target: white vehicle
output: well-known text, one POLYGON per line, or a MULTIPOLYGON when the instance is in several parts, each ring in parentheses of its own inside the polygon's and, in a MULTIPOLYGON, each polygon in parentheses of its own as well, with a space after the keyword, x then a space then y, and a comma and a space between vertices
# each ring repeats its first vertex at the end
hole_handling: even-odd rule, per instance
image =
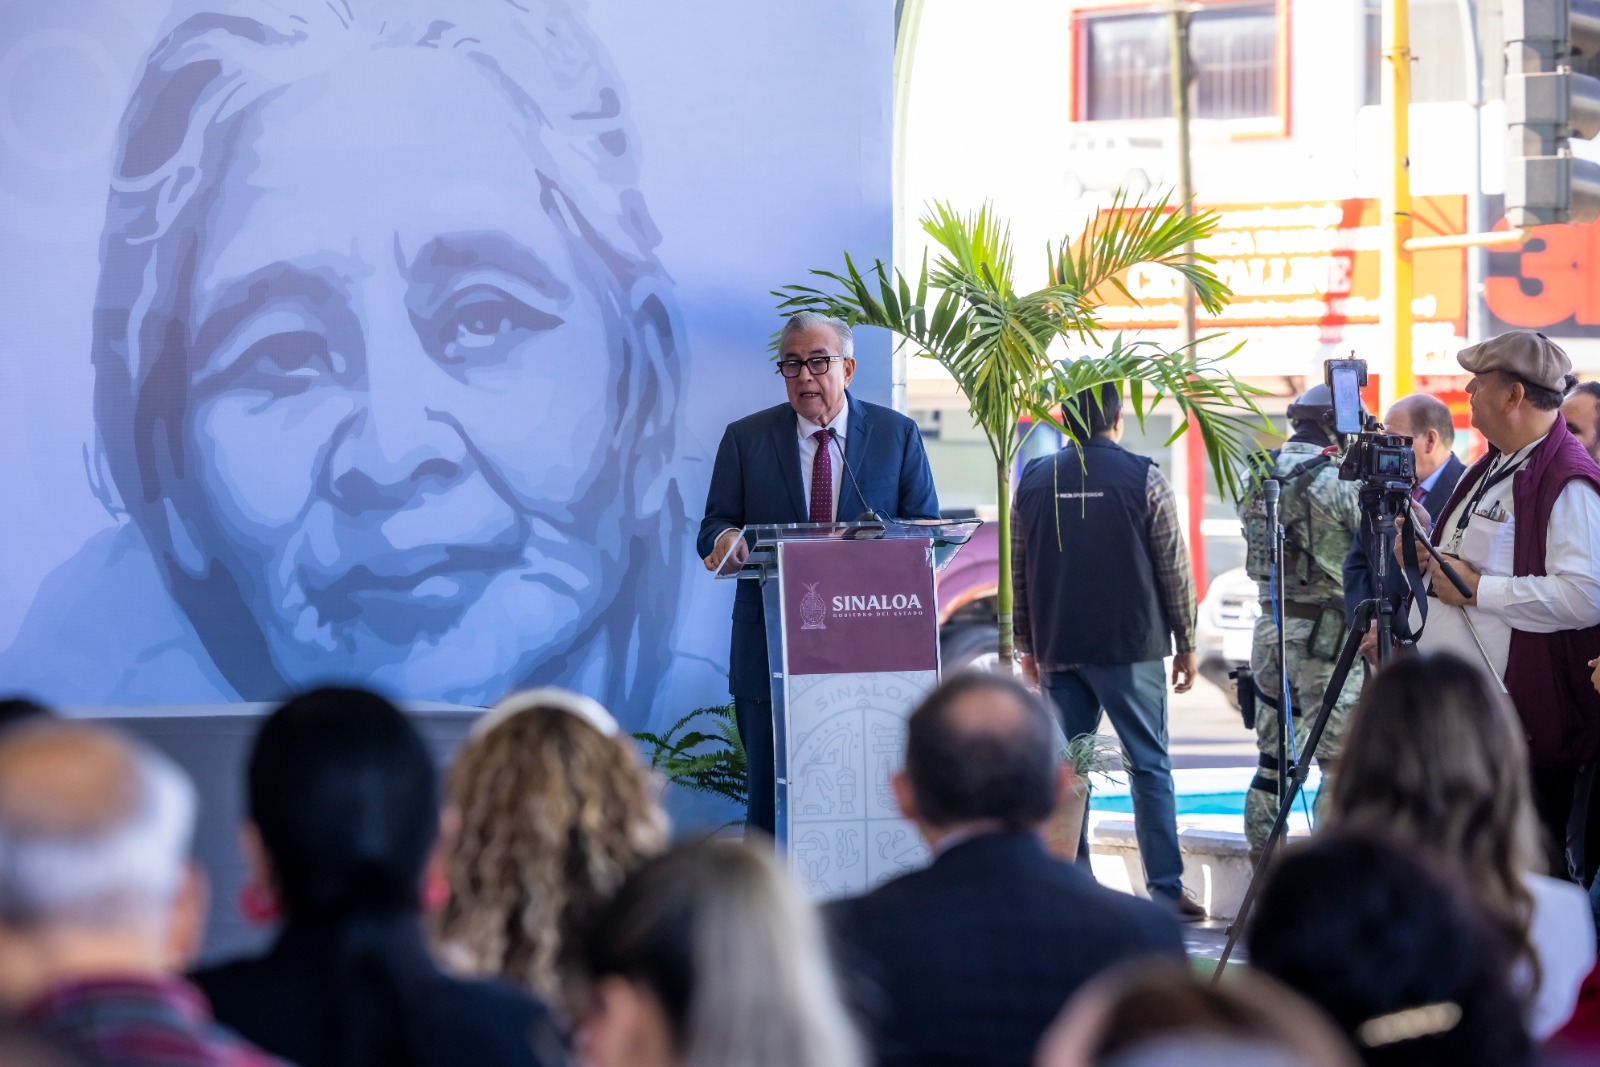
POLYGON ((1196 653, 1200 675, 1223 691, 1231 703, 1237 706, 1235 683, 1227 677, 1231 671, 1249 663, 1255 623, 1261 612, 1256 581, 1248 577, 1242 566, 1223 572, 1212 581, 1197 613, 1196 653))

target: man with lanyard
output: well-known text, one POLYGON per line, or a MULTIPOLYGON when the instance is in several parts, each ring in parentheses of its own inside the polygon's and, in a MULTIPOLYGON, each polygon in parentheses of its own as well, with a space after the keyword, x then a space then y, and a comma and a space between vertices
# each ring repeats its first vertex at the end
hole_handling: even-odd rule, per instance
POLYGON ((1489 452, 1465 473, 1434 527, 1431 537, 1472 594, 1464 598, 1431 559, 1427 563, 1430 593, 1450 609, 1430 611, 1418 646, 1423 650, 1467 650, 1499 678, 1514 703, 1527 735, 1535 805, 1547 832, 1553 875, 1566 876, 1565 840, 1578 768, 1600 752, 1600 695, 1589 685, 1587 661, 1600 652, 1600 472, 1560 416, 1561 401, 1574 382, 1568 355, 1542 334, 1516 330, 1462 350, 1456 359, 1473 377, 1468 385, 1472 424, 1489 441, 1489 452))

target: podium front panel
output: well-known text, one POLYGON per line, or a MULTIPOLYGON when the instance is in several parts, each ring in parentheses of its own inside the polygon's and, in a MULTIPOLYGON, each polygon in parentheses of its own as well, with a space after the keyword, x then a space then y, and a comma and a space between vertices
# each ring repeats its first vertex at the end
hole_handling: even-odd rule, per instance
POLYGON ((821 899, 863 892, 904 871, 924 865, 929 857, 913 824, 899 816, 890 777, 902 766, 908 714, 937 682, 939 668, 932 539, 854 540, 779 543, 778 634, 786 667, 774 685, 775 738, 778 755, 777 832, 789 863, 813 897, 821 899))

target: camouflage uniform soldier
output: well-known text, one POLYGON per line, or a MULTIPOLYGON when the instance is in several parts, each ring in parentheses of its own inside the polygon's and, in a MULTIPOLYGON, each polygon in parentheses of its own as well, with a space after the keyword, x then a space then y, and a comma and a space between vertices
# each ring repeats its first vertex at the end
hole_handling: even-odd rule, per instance
MULTIPOLYGON (((1277 455, 1271 473, 1280 482, 1279 516, 1285 530, 1282 608, 1288 676, 1295 727, 1295 752, 1300 753, 1328 686, 1346 633, 1341 572, 1349 546, 1359 529, 1358 484, 1338 480, 1338 461, 1295 475, 1331 445, 1332 403, 1327 386, 1319 385, 1306 392, 1288 411, 1294 432, 1277 455)), ((1260 766, 1245 799, 1245 832, 1253 853, 1261 851, 1277 814, 1279 720, 1282 685, 1279 673, 1277 631, 1268 597, 1272 539, 1259 486, 1239 505, 1247 542, 1247 571, 1260 585, 1262 613, 1255 626, 1251 663, 1261 705, 1255 717, 1260 766)), ((1322 772, 1324 798, 1351 709, 1360 693, 1361 675, 1353 671, 1346 679, 1316 752, 1322 772)))

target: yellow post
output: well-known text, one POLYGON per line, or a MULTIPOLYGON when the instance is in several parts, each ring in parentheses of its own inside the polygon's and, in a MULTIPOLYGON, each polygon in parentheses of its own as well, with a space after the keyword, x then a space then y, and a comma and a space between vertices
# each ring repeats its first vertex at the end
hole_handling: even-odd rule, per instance
POLYGON ((1382 47, 1385 69, 1382 87, 1382 104, 1392 127, 1389 183, 1383 201, 1385 239, 1382 251, 1383 316, 1392 363, 1381 377, 1380 392, 1382 411, 1415 388, 1412 370, 1413 277, 1411 253, 1406 246, 1412 232, 1411 199, 1409 181, 1409 137, 1410 65, 1408 0, 1382 0, 1382 47))

